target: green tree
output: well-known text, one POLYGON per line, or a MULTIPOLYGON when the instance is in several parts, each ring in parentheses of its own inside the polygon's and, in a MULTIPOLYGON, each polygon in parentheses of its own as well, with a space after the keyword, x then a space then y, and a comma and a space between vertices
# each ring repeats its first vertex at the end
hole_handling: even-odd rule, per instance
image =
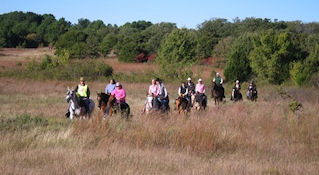
POLYGON ((295 84, 300 86, 303 85, 308 82, 313 74, 319 71, 319 44, 315 44, 309 55, 305 60, 301 60, 293 63, 290 72, 291 77, 295 84))
POLYGON ((110 52, 113 48, 114 49, 118 41, 118 39, 117 35, 113 33, 110 33, 104 37, 103 40, 100 45, 100 49, 99 47, 101 53, 105 56, 107 56, 110 52))
POLYGON ((215 57, 217 57, 226 58, 229 52, 230 52, 232 39, 231 37, 227 37, 225 38, 220 40, 212 52, 212 56, 215 57))
POLYGON ((294 53, 294 48, 290 34, 286 32, 277 32, 273 30, 266 30, 268 31, 261 32, 259 36, 254 41, 254 48, 251 54, 250 53, 251 66, 257 74, 259 78, 266 80, 271 83, 276 84, 280 84, 289 78, 290 63, 294 60, 296 60, 294 53))
POLYGON ((215 19, 203 22, 198 28, 198 35, 197 40, 198 38, 197 52, 197 56, 199 59, 202 58, 207 58, 211 56, 212 51, 217 44, 220 39, 228 36, 231 34, 231 30, 232 26, 227 20, 228 19, 222 19, 216 18, 218 19, 215 19))
POLYGON ((171 33, 172 30, 177 28, 175 23, 166 23, 162 22, 162 23, 155 24, 145 29, 141 34, 145 39, 144 45, 143 46, 145 49, 147 53, 157 53, 158 49, 159 49, 162 41, 167 34, 171 33))
POLYGON ((196 38, 195 33, 184 28, 180 29, 175 29, 164 39, 160 49, 158 58, 156 58, 156 62, 159 64, 161 72, 165 78, 174 78, 185 79, 186 76, 190 76, 191 72, 191 65, 197 62, 196 55, 196 38))
POLYGON ((253 49, 253 44, 254 34, 250 33, 247 33, 242 35, 232 43, 231 47, 230 52, 227 56, 227 63, 224 72, 225 78, 226 76, 227 81, 233 81, 237 80, 244 81, 250 78, 251 74, 252 74, 252 70, 250 66, 250 62, 249 57, 250 54, 253 49))
POLYGON ((70 56, 70 58, 84 58, 88 56, 89 56, 90 51, 88 50, 89 48, 86 43, 86 40, 88 36, 87 34, 81 31, 77 30, 71 30, 62 35, 57 42, 55 46, 56 46, 56 53, 57 55, 61 55, 65 49, 66 50, 69 52, 70 56))

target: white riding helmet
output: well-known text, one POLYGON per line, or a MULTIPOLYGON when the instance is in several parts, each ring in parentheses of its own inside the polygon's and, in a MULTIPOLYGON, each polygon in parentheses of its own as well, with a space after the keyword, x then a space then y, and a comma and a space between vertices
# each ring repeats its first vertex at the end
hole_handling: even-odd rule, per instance
POLYGON ((116 87, 121 86, 121 84, 122 83, 118 82, 116 83, 116 87))
POLYGON ((236 80, 236 83, 239 83, 239 80, 236 80))
POLYGON ((198 82, 202 82, 202 80, 203 79, 199 78, 198 82))
POLYGON ((190 81, 191 81, 191 78, 189 76, 187 80, 190 81))

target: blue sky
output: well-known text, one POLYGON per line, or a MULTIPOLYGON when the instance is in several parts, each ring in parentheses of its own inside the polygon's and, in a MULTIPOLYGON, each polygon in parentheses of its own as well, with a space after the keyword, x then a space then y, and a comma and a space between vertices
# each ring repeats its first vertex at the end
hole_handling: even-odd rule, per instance
POLYGON ((57 19, 63 17, 67 20, 77 24, 78 18, 86 18, 92 21, 99 19, 103 20, 105 24, 112 24, 123 25, 124 23, 139 20, 147 20, 153 23, 164 22, 171 22, 176 23, 178 27, 196 28, 198 24, 215 17, 225 18, 231 21, 236 17, 243 19, 247 17, 269 18, 288 21, 299 20, 307 22, 319 21, 319 15, 318 10, 319 4, 319 0, 241 0, 159 0, 155 1, 149 0, 49 0, 1 0, 0 10, 0 14, 16 11, 31 11, 39 14, 50 13, 54 15, 57 19))

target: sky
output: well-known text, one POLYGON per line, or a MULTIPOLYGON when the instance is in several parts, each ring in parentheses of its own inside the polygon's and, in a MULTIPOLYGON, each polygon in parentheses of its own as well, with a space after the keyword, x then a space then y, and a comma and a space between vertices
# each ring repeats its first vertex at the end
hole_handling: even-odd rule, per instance
POLYGON ((318 10, 319 4, 319 0, 155 0, 67 0, 0 0, 0 14, 7 13, 14 11, 32 12, 40 14, 51 13, 58 19, 63 17, 72 23, 77 23, 79 18, 86 18, 92 21, 100 19, 106 24, 116 24, 120 26, 128 22, 142 20, 151 21, 152 23, 167 22, 171 22, 176 23, 178 27, 195 28, 204 21, 214 18, 225 18, 231 21, 237 17, 244 19, 250 17, 275 19, 287 21, 292 21, 299 20, 303 22, 319 22, 319 15, 318 10))

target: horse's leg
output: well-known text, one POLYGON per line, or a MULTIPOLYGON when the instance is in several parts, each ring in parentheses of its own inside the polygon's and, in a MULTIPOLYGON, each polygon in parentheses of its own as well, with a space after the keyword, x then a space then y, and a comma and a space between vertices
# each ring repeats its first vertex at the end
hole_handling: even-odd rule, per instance
POLYGON ((109 112, 109 114, 107 115, 111 116, 113 112, 113 107, 110 107, 109 112))
POLYGON ((74 116, 73 110, 69 110, 70 112, 70 119, 73 120, 74 116))

